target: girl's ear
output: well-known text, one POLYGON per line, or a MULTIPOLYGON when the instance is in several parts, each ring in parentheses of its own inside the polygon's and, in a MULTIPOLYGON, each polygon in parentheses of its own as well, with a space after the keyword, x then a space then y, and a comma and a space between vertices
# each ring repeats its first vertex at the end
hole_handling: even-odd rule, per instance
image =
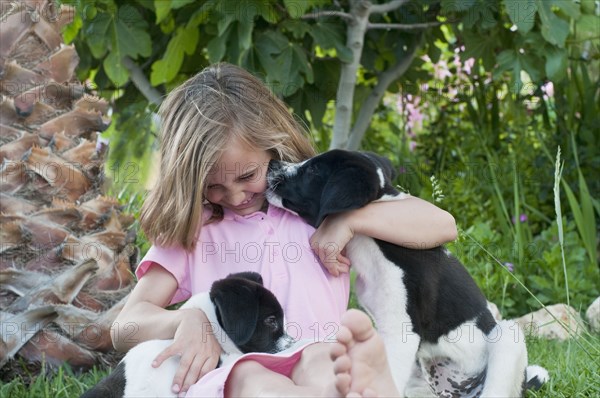
POLYGON ((374 181, 372 177, 362 168, 354 167, 335 174, 327 181, 326 186, 322 193, 320 204, 320 208, 315 227, 319 226, 326 216, 363 207, 372 201, 376 199, 379 190, 378 181, 374 181))
POLYGON ((259 312, 259 302, 256 292, 256 287, 245 284, 240 284, 240 280, 230 279, 226 279, 215 282, 212 287, 210 293, 210 297, 216 307, 217 318, 221 326, 237 347, 247 343, 253 334, 257 324, 259 312))

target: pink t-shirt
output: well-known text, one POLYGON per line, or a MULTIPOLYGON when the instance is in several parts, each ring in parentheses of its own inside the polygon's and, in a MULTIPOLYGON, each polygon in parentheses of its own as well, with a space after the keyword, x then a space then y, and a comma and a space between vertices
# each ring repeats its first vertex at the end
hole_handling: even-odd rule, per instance
POLYGON ((297 216, 274 206, 269 206, 267 213, 258 212, 245 216, 240 216, 225 208, 223 220, 202 226, 198 241, 193 251, 188 252, 178 247, 164 248, 155 245, 150 249, 137 268, 136 274, 139 279, 146 273, 152 263, 157 263, 170 272, 176 279, 179 285, 171 303, 175 303, 188 299, 191 295, 209 290, 213 282, 235 272, 254 271, 261 274, 265 286, 275 294, 284 309, 287 333, 298 340, 334 341, 341 316, 347 308, 349 296, 349 277, 346 273, 338 277, 331 276, 320 263, 310 246, 309 241, 314 229, 297 216))

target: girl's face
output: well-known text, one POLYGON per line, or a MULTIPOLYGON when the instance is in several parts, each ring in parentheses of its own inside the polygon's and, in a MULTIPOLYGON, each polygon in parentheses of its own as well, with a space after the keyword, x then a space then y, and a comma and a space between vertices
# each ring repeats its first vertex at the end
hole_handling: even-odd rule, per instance
POLYGON ((212 168, 206 182, 204 196, 210 202, 231 210, 240 215, 247 215, 261 210, 265 202, 264 192, 267 186, 266 179, 267 167, 271 157, 268 152, 249 147, 241 143, 237 140, 233 140, 212 168))

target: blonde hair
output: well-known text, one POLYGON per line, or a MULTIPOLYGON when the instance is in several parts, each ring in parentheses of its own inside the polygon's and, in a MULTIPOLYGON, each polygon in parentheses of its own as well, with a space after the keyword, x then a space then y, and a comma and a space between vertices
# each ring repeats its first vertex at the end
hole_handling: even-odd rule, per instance
MULTIPOLYGON (((297 162, 313 156, 315 152, 307 133, 278 98, 258 79, 243 69, 227 63, 221 63, 206 68, 171 92, 160 106, 161 127, 159 140, 161 157, 160 170, 160 180, 149 193, 141 211, 141 225, 148 238, 155 244, 163 246, 179 245, 188 250, 193 249, 201 226, 203 207, 203 195, 207 177, 223 151, 232 139, 238 139, 252 148, 267 151, 274 159, 297 162)), ((222 208, 213 205, 213 220, 222 218, 222 208)))

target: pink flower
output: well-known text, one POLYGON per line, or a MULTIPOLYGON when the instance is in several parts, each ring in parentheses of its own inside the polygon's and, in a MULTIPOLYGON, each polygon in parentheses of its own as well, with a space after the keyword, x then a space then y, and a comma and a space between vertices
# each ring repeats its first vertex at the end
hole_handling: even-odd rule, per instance
MULTIPOLYGON (((528 220, 528 216, 525 214, 523 213, 519 215, 519 222, 522 223, 527 222, 528 220)), ((512 219, 512 223, 515 224, 516 224, 516 217, 513 216, 512 219)))
POLYGON ((549 96, 547 97, 553 97, 554 95, 554 89, 553 82, 550 81, 541 86, 541 90, 549 96))
POLYGON ((463 65, 463 69, 467 75, 471 75, 472 71, 472 69, 475 63, 475 59, 474 58, 470 58, 466 60, 463 65))

